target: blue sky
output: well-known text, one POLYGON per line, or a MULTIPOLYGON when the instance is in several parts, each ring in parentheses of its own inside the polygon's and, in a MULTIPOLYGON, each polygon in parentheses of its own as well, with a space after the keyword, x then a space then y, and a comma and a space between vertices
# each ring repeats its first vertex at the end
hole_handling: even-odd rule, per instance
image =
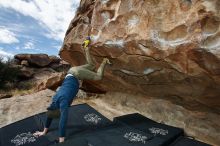
POLYGON ((11 57, 15 54, 22 53, 45 53, 51 55, 58 55, 59 50, 62 44, 65 33, 69 25, 75 14, 75 12, 79 4, 80 0, 0 0, 0 55, 4 58, 11 57))

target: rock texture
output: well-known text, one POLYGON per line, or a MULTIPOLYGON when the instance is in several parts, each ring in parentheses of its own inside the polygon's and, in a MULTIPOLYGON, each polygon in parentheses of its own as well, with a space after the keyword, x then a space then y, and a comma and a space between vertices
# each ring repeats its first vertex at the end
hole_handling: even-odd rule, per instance
POLYGON ((46 111, 46 106, 47 108, 49 104, 52 96, 54 95, 54 91, 50 90, 47 89, 30 95, 20 96, 14 96, 10 98, 0 100, 0 127, 2 127, 13 122, 17 121, 41 112, 46 111))
POLYGON ((214 0, 152 0, 145 1, 141 0, 81 0, 80 6, 75 17, 72 21, 67 31, 63 46, 60 52, 61 58, 75 66, 81 65, 85 63, 85 53, 81 48, 81 44, 87 35, 92 36, 91 52, 98 67, 103 57, 107 57, 111 59, 113 65, 106 70, 105 77, 102 81, 96 82, 89 81, 89 83, 102 91, 119 91, 137 93, 141 93, 149 96, 162 97, 178 96, 186 98, 190 98, 210 107, 219 109, 220 105, 220 14, 220 0, 214 0))

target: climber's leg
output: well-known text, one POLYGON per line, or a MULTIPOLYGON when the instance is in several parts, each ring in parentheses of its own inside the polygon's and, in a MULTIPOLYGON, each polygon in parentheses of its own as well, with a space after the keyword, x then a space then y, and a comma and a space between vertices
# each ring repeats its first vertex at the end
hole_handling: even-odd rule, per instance
POLYGON ((82 68, 87 69, 92 71, 95 70, 95 66, 93 61, 92 60, 89 50, 89 47, 84 48, 85 51, 87 64, 76 67, 79 68, 81 68, 84 69, 82 68))
POLYGON ((81 65, 78 69, 77 67, 78 74, 80 79, 95 80, 101 80, 103 78, 104 70, 106 63, 109 63, 105 60, 107 59, 103 59, 103 61, 97 71, 97 73, 87 69, 88 68, 82 68, 81 65))
POLYGON ((93 62, 90 54, 90 50, 89 49, 91 48, 87 47, 85 49, 86 59, 87 63, 92 66, 94 66, 94 62, 93 62))
POLYGON ((91 70, 91 71, 95 70, 95 66, 90 64, 84 64, 86 65, 77 66, 77 68, 81 68, 91 70))

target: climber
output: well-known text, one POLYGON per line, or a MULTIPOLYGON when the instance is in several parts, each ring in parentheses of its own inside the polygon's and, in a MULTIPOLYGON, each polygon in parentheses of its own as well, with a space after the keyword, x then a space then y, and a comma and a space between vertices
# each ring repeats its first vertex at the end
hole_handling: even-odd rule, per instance
POLYGON ((43 131, 36 131, 33 136, 39 136, 46 135, 46 134, 51 123, 54 118, 59 118, 59 142, 64 142, 65 138, 65 130, 68 117, 68 108, 71 104, 79 89, 79 81, 84 79, 91 80, 101 80, 103 77, 104 69, 106 64, 111 64, 109 60, 106 58, 104 58, 100 66, 97 71, 97 74, 95 71, 94 73, 95 67, 89 52, 90 37, 87 37, 83 44, 82 45, 86 55, 87 64, 80 66, 71 67, 67 73, 67 74, 61 86, 54 96, 52 98, 52 102, 48 108, 47 117, 43 131))

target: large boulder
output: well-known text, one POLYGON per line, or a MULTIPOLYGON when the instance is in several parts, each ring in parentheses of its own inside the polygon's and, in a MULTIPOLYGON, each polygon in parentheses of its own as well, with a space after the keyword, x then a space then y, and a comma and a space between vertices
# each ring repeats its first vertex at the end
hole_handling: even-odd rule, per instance
POLYGON ((50 76, 45 77, 42 81, 41 79, 41 82, 38 83, 35 90, 38 91, 44 90, 46 89, 50 89, 55 91, 62 83, 63 79, 64 81, 65 74, 63 73, 51 73, 50 76))
POLYGON ((55 71, 62 72, 67 72, 71 66, 70 64, 65 61, 62 60, 58 63, 52 63, 50 64, 50 68, 54 69, 55 71))
POLYGON ((165 97, 174 96, 178 96, 192 99, 211 107, 219 109, 220 103, 220 29, 220 1, 216 0, 211 1, 181 0, 151 0, 147 1, 139 0, 81 0, 80 6, 66 33, 63 46, 60 52, 61 58, 75 66, 86 64, 85 57, 85 53, 81 48, 81 44, 88 34, 92 37, 91 52, 98 69, 103 57, 109 57, 113 65, 110 67, 106 67, 105 76, 102 81, 89 81, 89 86, 94 85, 96 91, 98 86, 101 91, 114 91, 140 93, 150 96, 165 97))
POLYGON ((44 67, 48 66, 51 62, 51 60, 47 54, 18 54, 14 56, 15 59, 22 60, 27 60, 29 64, 30 64, 34 66, 40 67, 44 67))
POLYGON ((52 55, 54 56, 49 56, 50 61, 51 63, 55 63, 59 64, 61 60, 59 57, 52 55))

